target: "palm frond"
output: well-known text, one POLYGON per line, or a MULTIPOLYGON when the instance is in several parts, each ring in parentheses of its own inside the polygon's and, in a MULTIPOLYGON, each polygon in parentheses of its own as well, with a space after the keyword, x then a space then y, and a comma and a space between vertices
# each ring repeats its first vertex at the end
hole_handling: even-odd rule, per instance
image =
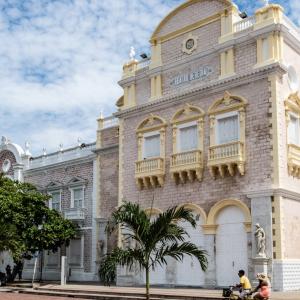
POLYGON ((143 253, 140 249, 122 249, 117 247, 109 254, 103 259, 100 265, 99 271, 100 279, 104 284, 108 285, 114 281, 116 277, 117 266, 132 268, 136 261, 142 269, 145 265, 143 253))
POLYGON ((191 210, 181 207, 180 208, 176 207, 170 208, 163 213, 159 214, 157 218, 151 223, 149 231, 148 247, 150 248, 157 243, 184 241, 186 236, 188 236, 187 232, 180 226, 175 223, 181 220, 189 222, 195 229, 196 223, 191 210))
POLYGON ((156 253, 155 257, 153 260, 152 265, 155 264, 163 265, 166 264, 166 257, 171 257, 178 261, 182 261, 184 257, 184 255, 188 255, 189 256, 194 257, 198 260, 202 270, 204 271, 208 268, 207 267, 208 262, 206 257, 207 253, 206 251, 199 248, 194 244, 189 242, 186 242, 179 244, 176 242, 172 244, 160 247, 156 253))
POLYGON ((112 217, 108 225, 107 230, 110 233, 115 230, 119 228, 120 225, 125 228, 134 233, 136 240, 142 241, 145 235, 148 231, 150 226, 150 219, 141 207, 137 204, 128 202, 124 202, 112 215, 112 217))

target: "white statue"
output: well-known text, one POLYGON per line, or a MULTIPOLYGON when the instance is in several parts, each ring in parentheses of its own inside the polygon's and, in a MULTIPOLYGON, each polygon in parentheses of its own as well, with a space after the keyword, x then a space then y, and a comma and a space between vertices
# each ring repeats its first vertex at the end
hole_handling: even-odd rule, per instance
POLYGON ((6 136, 2 136, 1 141, 2 145, 4 145, 8 144, 8 138, 6 136))
POLYGON ((266 257, 265 249, 266 247, 266 237, 264 229, 258 224, 256 224, 256 229, 254 235, 255 235, 256 243, 257 256, 260 257, 266 257))
POLYGON ((135 60, 135 54, 136 56, 135 48, 132 46, 131 46, 129 55, 131 60, 135 60))
POLYGON ((262 0, 265 6, 268 6, 269 4, 269 0, 262 0))

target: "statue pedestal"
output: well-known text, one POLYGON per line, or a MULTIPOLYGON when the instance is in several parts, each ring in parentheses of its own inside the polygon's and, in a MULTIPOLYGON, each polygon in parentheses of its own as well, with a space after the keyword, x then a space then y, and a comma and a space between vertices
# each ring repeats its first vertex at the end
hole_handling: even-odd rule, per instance
POLYGON ((268 275, 268 266, 269 258, 263 257, 257 257, 252 259, 254 268, 254 274, 256 277, 256 274, 261 273, 268 275))

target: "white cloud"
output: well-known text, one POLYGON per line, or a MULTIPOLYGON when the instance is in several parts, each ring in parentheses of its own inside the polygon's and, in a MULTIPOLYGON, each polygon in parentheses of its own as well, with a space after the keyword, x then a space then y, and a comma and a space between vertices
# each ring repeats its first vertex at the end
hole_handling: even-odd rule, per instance
MULTIPOLYGON (((78 136, 87 142, 95 140, 96 130, 96 119, 102 109, 107 116, 115 109, 114 104, 122 92, 117 83, 121 76, 122 65, 127 59, 130 46, 135 45, 137 54, 148 50, 148 40, 155 27, 170 9, 184 1, 178 0, 115 0, 111 1, 91 0, 63 0, 57 1, 37 0, 1 0, 0 5, 0 38, 1 42, 0 53, 0 135, 7 135, 15 142, 23 145, 26 139, 31 141, 33 154, 39 154, 44 146, 50 151, 57 150, 58 144, 62 143, 66 146, 75 144, 78 136)), ((241 9, 246 7, 251 13, 255 9, 256 1, 236 0, 241 9)), ((297 0, 289 0, 295 9, 292 16, 298 15, 300 8, 297 0)))

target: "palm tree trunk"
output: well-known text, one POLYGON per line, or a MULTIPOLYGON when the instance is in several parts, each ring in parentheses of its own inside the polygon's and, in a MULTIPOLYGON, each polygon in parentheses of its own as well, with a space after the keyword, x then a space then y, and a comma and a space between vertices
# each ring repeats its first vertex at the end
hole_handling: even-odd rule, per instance
POLYGON ((149 277, 149 268, 147 268, 145 269, 146 275, 146 300, 149 300, 150 299, 149 286, 150 288, 149 277))

